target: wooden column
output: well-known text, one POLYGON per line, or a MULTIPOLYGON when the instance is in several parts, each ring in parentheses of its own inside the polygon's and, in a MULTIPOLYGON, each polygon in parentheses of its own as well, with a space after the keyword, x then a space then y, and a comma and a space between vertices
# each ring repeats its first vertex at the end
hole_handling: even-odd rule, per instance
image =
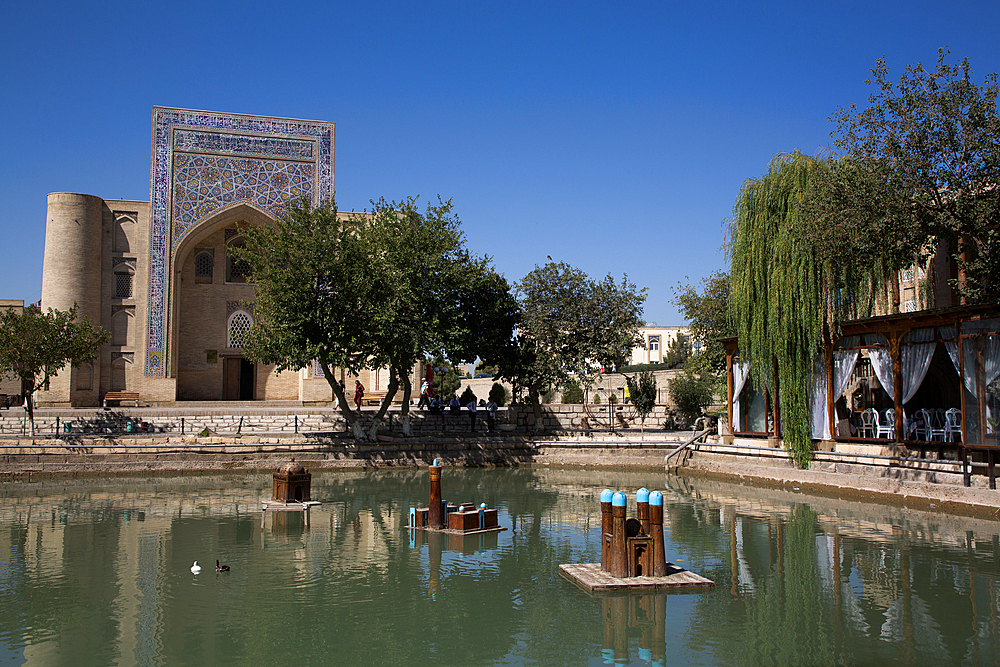
POLYGON ((650 535, 652 539, 653 559, 653 576, 666 576, 665 547, 663 533, 663 497, 661 491, 653 491, 650 495, 649 501, 650 519, 650 535))
POLYGON ((894 395, 895 428, 896 442, 901 442, 905 436, 903 429, 903 395, 901 369, 901 355, 900 346, 902 335, 899 331, 894 330, 889 334, 888 339, 892 364, 894 395))
POLYGON ((833 344, 828 333, 824 348, 825 360, 827 376, 826 401, 831 440, 836 439, 836 422, 834 388, 835 384, 834 371, 834 359, 833 344))
POLYGON ((602 516, 601 531, 601 571, 609 571, 610 567, 610 556, 607 536, 612 533, 612 504, 613 492, 609 489, 605 489, 600 495, 602 516))
POLYGON ((625 529, 626 519, 626 495, 618 491, 612 498, 612 532, 610 563, 610 572, 613 577, 623 578, 627 576, 626 543, 626 533, 625 529))
POLYGON ((733 351, 727 348, 726 353, 727 387, 727 395, 728 421, 731 433, 735 433, 737 430, 736 426, 733 422, 734 413, 733 408, 733 403, 735 398, 734 393, 734 384, 733 369, 734 355, 733 351))
POLYGON ((430 477, 430 491, 428 509, 428 523, 431 528, 440 529, 444 527, 444 511, 442 506, 441 489, 441 468, 435 459, 434 463, 429 467, 430 477))

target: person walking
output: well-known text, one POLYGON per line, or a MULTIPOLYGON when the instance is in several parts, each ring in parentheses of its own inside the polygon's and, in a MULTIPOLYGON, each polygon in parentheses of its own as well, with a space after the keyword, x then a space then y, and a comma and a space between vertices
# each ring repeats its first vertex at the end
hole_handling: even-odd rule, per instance
POLYGON ((477 407, 476 398, 474 397, 470 401, 467 406, 470 414, 471 433, 477 433, 476 425, 476 421, 477 407))
POLYGON ((488 432, 494 432, 495 428, 495 414, 498 407, 497 403, 491 398, 490 399, 485 406, 487 413, 488 432))
POLYGON ((421 385, 418 406, 419 410, 424 410, 425 406, 430 406, 429 384, 425 378, 421 385))
POLYGON ((354 402, 358 410, 361 410, 362 401, 364 394, 365 390, 364 386, 360 382, 360 380, 356 380, 354 398, 354 402))

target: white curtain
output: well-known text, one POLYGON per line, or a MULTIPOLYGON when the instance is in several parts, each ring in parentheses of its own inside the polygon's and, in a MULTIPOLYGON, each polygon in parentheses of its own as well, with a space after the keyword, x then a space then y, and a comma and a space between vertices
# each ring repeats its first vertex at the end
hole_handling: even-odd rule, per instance
MULTIPOLYGON (((815 380, 812 405, 812 438, 817 439, 830 439, 831 435, 828 414, 826 409, 827 371, 821 352, 814 362, 814 376, 815 380)), ((834 403, 845 393, 860 353, 859 349, 835 349, 833 356, 834 378, 833 397, 834 403)), ((846 348, 856 348, 860 342, 860 336, 848 336, 841 339, 839 346, 846 348)))
MULTIPOLYGON (((1000 336, 990 336, 985 339, 983 349, 986 380, 987 387, 1000 375, 1000 336)), ((939 330, 944 341, 946 349, 957 372, 960 372, 955 327, 941 327, 939 330)), ((964 386, 973 396, 977 396, 977 391, 975 379, 975 365, 966 361, 963 375, 964 386)), ((975 339, 965 339, 963 353, 967 360, 973 360, 975 339)))
POLYGON ((812 414, 812 439, 829 439, 830 435, 829 428, 829 421, 827 413, 827 371, 824 354, 821 350, 814 359, 813 371, 812 414))
POLYGON ((733 363, 732 369, 733 375, 733 422, 730 426, 731 431, 734 433, 740 430, 741 420, 741 413, 739 396, 749 376, 749 362, 741 362, 737 363, 733 363))
POLYGON ((936 347, 935 338, 935 330, 932 328, 911 330, 904 336, 901 348, 901 364, 903 395, 902 403, 907 404, 919 388, 925 378, 936 347))
POLYGON ((864 345, 879 345, 868 350, 873 369, 881 385, 891 399, 895 400, 891 356, 885 337, 879 334, 864 334, 864 345))

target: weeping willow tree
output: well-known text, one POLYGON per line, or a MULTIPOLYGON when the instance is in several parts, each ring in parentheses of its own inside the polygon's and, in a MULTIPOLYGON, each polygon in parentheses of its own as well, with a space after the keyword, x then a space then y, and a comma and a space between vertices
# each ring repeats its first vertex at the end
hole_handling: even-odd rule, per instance
POLYGON ((824 336, 836 331, 837 320, 871 315, 876 295, 884 294, 884 286, 895 267, 889 257, 847 236, 840 238, 843 246, 837 253, 814 241, 817 223, 815 199, 826 199, 827 189, 846 187, 851 179, 851 166, 835 159, 818 159, 796 152, 776 156, 765 175, 744 182, 730 222, 728 252, 731 263, 729 314, 740 341, 740 354, 751 361, 751 378, 756 387, 768 387, 779 402, 783 443, 798 465, 806 467, 811 459, 811 399, 814 383, 814 363, 823 346, 824 336), (777 392, 772 385, 776 374, 777 392))

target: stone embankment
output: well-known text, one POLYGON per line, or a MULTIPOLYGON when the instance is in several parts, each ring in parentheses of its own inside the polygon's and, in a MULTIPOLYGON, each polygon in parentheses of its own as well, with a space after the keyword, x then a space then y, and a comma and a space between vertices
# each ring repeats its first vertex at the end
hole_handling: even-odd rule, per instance
MULTIPOLYGON (((52 475, 95 475, 273 470, 293 456, 311 470, 428 465, 436 457, 449 465, 470 466, 556 465, 577 467, 664 470, 665 458, 693 434, 617 427, 615 432, 597 427, 579 406, 556 406, 544 416, 554 435, 532 436, 523 426, 530 414, 513 409, 499 421, 517 426, 513 432, 469 434, 468 412, 446 417, 415 414, 412 420, 414 437, 400 436, 398 412, 390 414, 385 431, 375 443, 355 444, 331 412, 305 408, 195 411, 189 408, 97 411, 43 411, 39 416, 41 437, 0 433, 0 477, 31 478, 52 475), (185 431, 159 432, 169 424, 180 425, 182 419, 185 431), (127 432, 127 423, 138 424, 139 432, 127 432), (65 432, 66 418, 71 422, 70 433, 65 432)), ((670 470, 687 477, 706 476, 849 499, 882 501, 909 507, 1000 519, 1000 491, 989 489, 984 464, 972 465, 971 487, 964 487, 961 463, 955 460, 936 460, 897 455, 888 446, 839 446, 832 451, 818 451, 809 470, 796 469, 783 450, 767 447, 767 440, 749 440, 726 444, 712 441, 694 445, 670 459, 670 470)), ((0 416, 0 427, 13 430, 18 410, 0 416)))

